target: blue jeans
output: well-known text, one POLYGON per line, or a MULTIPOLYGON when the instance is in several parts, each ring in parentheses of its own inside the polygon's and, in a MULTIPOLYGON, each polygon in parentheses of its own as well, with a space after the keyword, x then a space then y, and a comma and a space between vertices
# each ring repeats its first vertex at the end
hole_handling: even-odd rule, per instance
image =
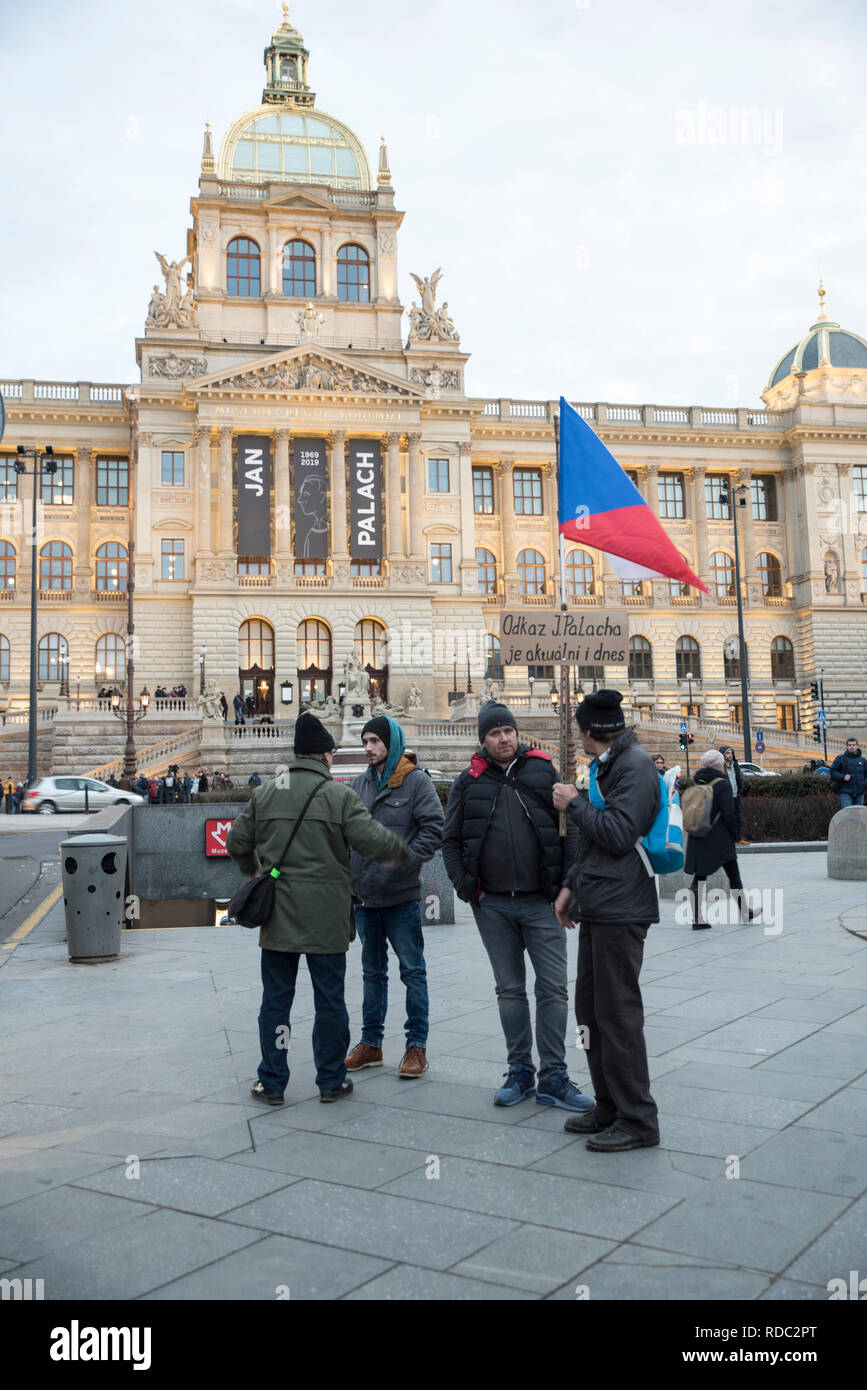
POLYGON ((841 809, 853 805, 863 806, 865 803, 865 794, 854 795, 841 790, 840 797, 841 809))
MULTIPOLYGON (((312 1036, 317 1085, 321 1091, 337 1090, 347 1076, 344 1061, 350 1042, 349 1021, 344 998, 346 954, 307 954, 306 958, 314 993, 315 1016, 312 1036)), ((290 1014, 296 987, 300 954, 262 949, 262 966, 263 996, 259 1016, 259 1029, 262 1060, 258 1070, 259 1080, 267 1091, 283 1093, 289 1080, 288 1055, 290 1014)))
POLYGON ((429 1026, 429 1004, 420 903, 415 900, 390 907, 376 908, 357 907, 355 911, 356 926, 362 942, 363 993, 363 1019, 362 1042, 371 1047, 381 1048, 387 1009, 388 981, 387 947, 389 942, 398 959, 400 975, 407 992, 406 1045, 426 1049, 429 1026))

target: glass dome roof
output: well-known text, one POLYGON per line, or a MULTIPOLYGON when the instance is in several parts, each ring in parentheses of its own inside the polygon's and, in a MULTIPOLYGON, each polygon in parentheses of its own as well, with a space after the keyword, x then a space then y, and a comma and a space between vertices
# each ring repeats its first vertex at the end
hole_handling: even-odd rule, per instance
POLYGON ((332 117, 320 111, 285 110, 266 105, 242 116, 227 133, 220 159, 220 177, 227 182, 255 183, 278 182, 314 184, 353 190, 372 188, 369 164, 361 143, 349 129, 332 117))

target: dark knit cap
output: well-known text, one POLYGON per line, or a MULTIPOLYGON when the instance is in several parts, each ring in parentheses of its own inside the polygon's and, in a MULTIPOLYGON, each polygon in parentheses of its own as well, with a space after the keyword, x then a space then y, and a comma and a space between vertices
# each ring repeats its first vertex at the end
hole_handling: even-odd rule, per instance
POLYGON ((483 743, 486 736, 492 729, 503 726, 511 726, 517 730, 517 722, 511 710, 504 704, 489 700, 480 710, 478 718, 478 732, 479 742, 483 743))
POLYGON ((381 715, 369 720, 362 729, 361 735, 362 739, 366 734, 371 733, 375 735, 387 748, 390 748, 391 740, 391 727, 388 719, 385 715, 381 715))
POLYGON ((576 719, 581 729, 592 734, 612 734, 626 729, 625 721, 621 708, 623 694, 612 689, 603 689, 586 696, 576 711, 576 719))
POLYGON ((301 757, 308 754, 320 754, 333 751, 335 747, 335 742, 331 735, 321 722, 309 712, 305 710, 296 721, 294 737, 294 752, 301 757))

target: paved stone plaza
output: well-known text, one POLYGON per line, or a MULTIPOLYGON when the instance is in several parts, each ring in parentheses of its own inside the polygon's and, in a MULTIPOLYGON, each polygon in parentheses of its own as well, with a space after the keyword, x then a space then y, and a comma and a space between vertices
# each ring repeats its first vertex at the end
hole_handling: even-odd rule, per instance
MULTIPOLYGON (((663 923, 650 931, 643 979, 651 1069, 663 1135, 659 1150, 597 1155, 563 1132, 565 1112, 544 1110, 531 1101, 503 1111, 491 1103, 506 1064, 489 967, 469 912, 461 907, 458 925, 428 930, 427 955, 432 993, 431 1071, 421 1082, 398 1081, 395 1071, 403 1049, 403 990, 394 974, 384 1070, 361 1073, 352 1099, 327 1107, 318 1102, 311 1057, 312 999, 306 970, 299 977, 286 1108, 269 1111, 248 1097, 257 1062, 258 954, 255 935, 236 928, 125 932, 121 962, 92 967, 68 965, 60 905, 16 948, 0 952, 0 1003, 4 1036, 0 1107, 0 1276, 43 1279, 46 1299, 616 1299, 827 1299, 827 1281, 867 1269, 867 942, 840 925, 867 933, 864 886, 827 880, 824 853, 745 856, 745 883, 784 891, 782 931, 728 925, 694 934, 665 902, 663 923)), ((360 1033, 361 957, 357 942, 350 951, 348 992, 354 1042, 360 1033)), ((583 1054, 572 1047, 571 1075, 584 1086, 583 1054)), ((570 936, 570 971, 574 978, 577 939, 570 936)))

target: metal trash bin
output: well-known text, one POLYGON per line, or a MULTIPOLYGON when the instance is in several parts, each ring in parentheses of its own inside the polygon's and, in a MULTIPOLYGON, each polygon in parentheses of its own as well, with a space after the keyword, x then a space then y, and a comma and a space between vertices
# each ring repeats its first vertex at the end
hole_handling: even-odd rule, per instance
POLYGON ((98 963, 116 959, 120 952, 125 903, 125 888, 128 844, 125 837, 92 832, 61 842, 60 850, 69 960, 78 963, 98 963))

